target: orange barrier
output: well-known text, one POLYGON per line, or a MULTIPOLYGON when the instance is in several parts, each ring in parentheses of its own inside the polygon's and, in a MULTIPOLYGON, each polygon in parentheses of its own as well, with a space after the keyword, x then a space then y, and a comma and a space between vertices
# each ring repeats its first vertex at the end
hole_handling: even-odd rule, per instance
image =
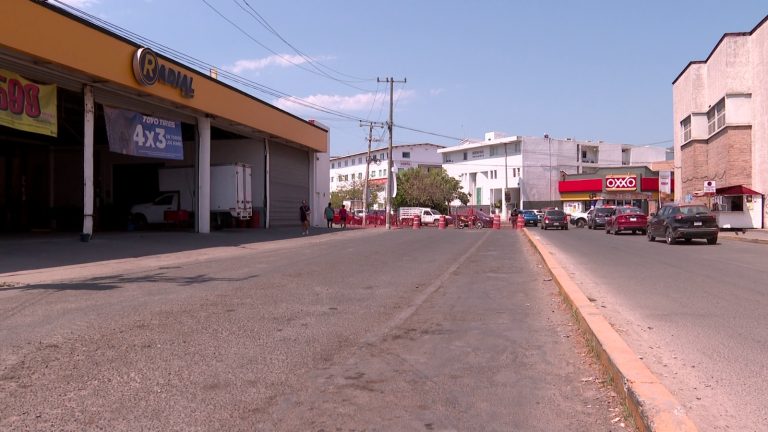
POLYGON ((440 215, 439 218, 438 225, 438 229, 446 229, 446 219, 445 215, 440 215))
POLYGON ((523 228, 525 225, 525 220, 522 214, 522 213, 518 215, 517 220, 517 227, 519 228, 523 228))
POLYGON ((499 214, 495 214, 493 217, 493 229, 497 229, 497 230, 501 228, 500 217, 500 215, 499 214))
POLYGON ((413 229, 420 229, 421 224, 421 220, 420 215, 414 215, 413 218, 413 229))

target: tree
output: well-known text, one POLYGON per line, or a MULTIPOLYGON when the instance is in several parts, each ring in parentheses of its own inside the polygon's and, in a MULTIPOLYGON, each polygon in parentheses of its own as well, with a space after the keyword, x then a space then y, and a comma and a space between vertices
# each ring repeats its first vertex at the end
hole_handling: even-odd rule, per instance
POLYGON ((429 207, 446 213, 450 202, 457 199, 466 205, 469 201, 469 197, 462 189, 459 180, 449 176, 444 169, 439 169, 428 171, 417 167, 397 172, 397 194, 393 200, 393 207, 429 207))
POLYGON ((331 192, 331 203, 334 208, 340 208, 344 200, 362 200, 363 194, 363 189, 364 181, 360 180, 351 180, 344 185, 339 187, 336 191, 331 192))

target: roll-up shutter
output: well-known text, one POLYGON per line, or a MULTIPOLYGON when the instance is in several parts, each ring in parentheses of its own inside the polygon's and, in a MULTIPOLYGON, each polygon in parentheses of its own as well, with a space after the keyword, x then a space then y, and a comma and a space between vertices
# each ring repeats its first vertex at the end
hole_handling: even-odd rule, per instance
POLYGON ((299 210, 302 200, 309 200, 309 155, 307 151, 283 145, 274 144, 270 146, 269 169, 270 177, 269 181, 270 187, 270 226, 276 227, 295 226, 300 225, 299 210))

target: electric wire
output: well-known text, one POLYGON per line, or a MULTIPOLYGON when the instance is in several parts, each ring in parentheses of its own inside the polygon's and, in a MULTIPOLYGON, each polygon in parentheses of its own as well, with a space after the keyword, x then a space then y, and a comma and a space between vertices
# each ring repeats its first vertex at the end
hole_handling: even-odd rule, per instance
MULTIPOLYGON (((242 9, 248 13, 271 33, 277 37, 298 54, 305 59, 308 63, 313 64, 343 76, 354 79, 354 81, 337 80, 341 82, 363 82, 374 81, 374 78, 364 78, 358 77, 341 72, 313 59, 309 56, 308 56, 289 42, 273 27, 269 23, 264 17, 249 4, 247 0, 240 0, 251 10, 242 9)), ((233 0, 238 6, 242 7, 237 0, 233 0)))
POLYGON ((249 39, 271 53, 289 63, 301 69, 314 74, 328 78, 341 83, 342 84, 363 91, 369 91, 364 89, 336 79, 313 65, 314 70, 305 67, 278 53, 259 41, 245 30, 223 14, 206 0, 200 0, 224 20, 240 32, 249 39))

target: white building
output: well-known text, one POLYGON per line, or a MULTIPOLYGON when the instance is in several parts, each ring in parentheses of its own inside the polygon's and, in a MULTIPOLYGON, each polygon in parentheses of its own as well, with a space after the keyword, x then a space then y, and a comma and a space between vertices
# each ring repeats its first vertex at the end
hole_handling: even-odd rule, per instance
POLYGON ((470 194, 470 205, 491 207, 500 201, 502 214, 506 215, 511 208, 538 208, 550 206, 561 206, 558 184, 564 174, 578 174, 591 172, 599 167, 608 167, 641 165, 665 160, 666 150, 660 147, 639 146, 567 139, 558 139, 547 136, 539 137, 506 136, 498 132, 485 133, 485 141, 466 142, 459 145, 438 150, 443 156, 443 166, 450 175, 460 180, 464 192, 470 194))
MULTIPOLYGON (((442 157, 438 152, 443 146, 427 143, 417 144, 394 145, 392 151, 393 165, 397 171, 416 167, 439 168, 442 163, 442 157)), ((335 156, 330 158, 330 191, 333 192, 342 187, 348 186, 354 181, 364 182, 365 178, 367 151, 343 156, 335 156)), ((387 147, 371 150, 371 162, 369 166, 369 185, 382 186, 386 184, 387 178, 387 147)))
POLYGON ((675 79, 672 87, 674 125, 675 175, 675 196, 678 200, 712 204, 717 213, 719 225, 724 228, 763 228, 768 214, 768 206, 763 204, 765 194, 768 190, 768 118, 768 50, 768 15, 749 32, 725 33, 704 60, 691 61, 675 79), (704 187, 715 188, 714 197, 704 194, 704 187))

